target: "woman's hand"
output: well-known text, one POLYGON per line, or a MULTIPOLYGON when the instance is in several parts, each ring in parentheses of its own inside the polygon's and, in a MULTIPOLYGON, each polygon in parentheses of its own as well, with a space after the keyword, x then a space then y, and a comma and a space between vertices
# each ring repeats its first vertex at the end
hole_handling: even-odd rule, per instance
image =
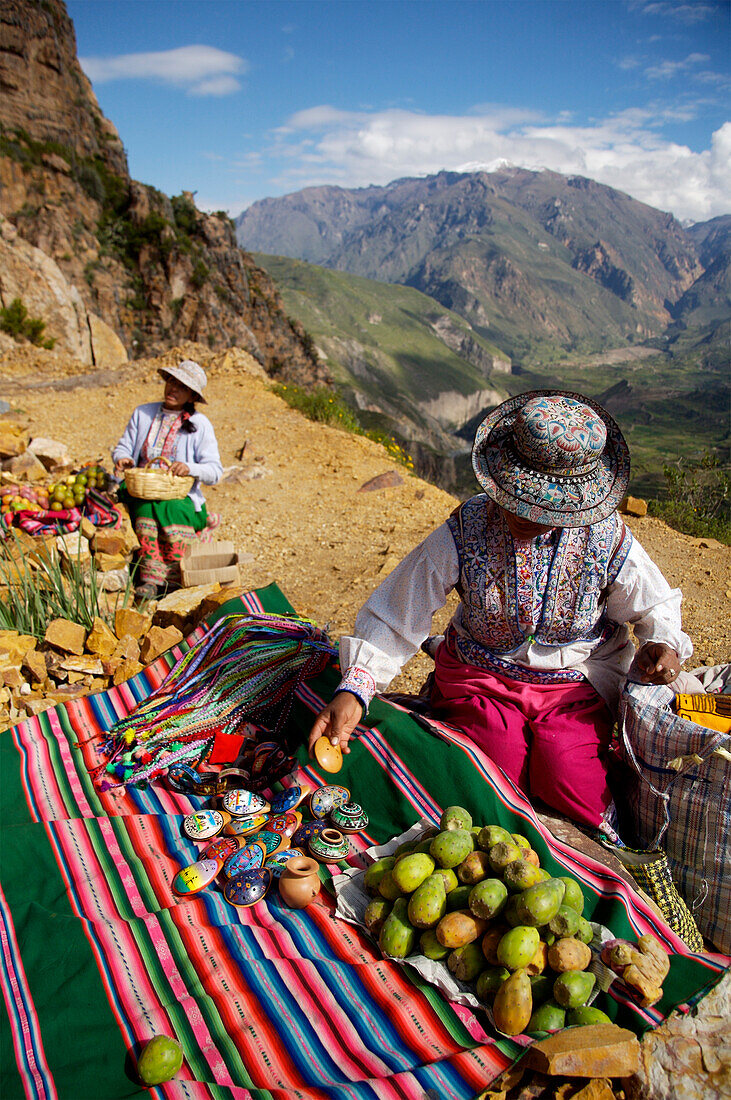
POLYGON ((188 476, 190 472, 187 464, 181 461, 174 461, 170 467, 170 472, 176 476, 188 476))
POLYGON ((115 462, 114 467, 114 472, 117 476, 125 470, 134 466, 134 460, 130 457, 123 457, 115 462))
POLYGON ((363 706, 356 696, 349 692, 345 691, 336 694, 332 700, 317 716, 309 735, 308 750, 312 757, 315 742, 322 736, 328 737, 332 745, 340 745, 342 752, 349 753, 348 742, 363 713, 363 706))
POLYGON ((680 671, 680 660, 677 652, 664 643, 654 642, 648 642, 643 645, 636 655, 634 662, 634 668, 643 682, 658 685, 670 684, 676 679, 680 671))

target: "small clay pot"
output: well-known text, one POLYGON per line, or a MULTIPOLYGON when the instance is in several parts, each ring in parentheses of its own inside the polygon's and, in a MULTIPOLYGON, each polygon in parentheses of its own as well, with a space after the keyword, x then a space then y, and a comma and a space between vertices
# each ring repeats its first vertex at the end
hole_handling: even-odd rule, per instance
POLYGON ((334 828, 326 828, 311 838, 308 845, 310 854, 317 861, 327 863, 340 862, 348 857, 350 850, 350 845, 343 833, 334 828))
POLYGON ((320 890, 321 883, 319 878, 317 861, 307 856, 303 855, 289 860, 283 869, 279 879, 279 892, 281 897, 287 905, 293 908, 304 908, 316 897, 320 890))

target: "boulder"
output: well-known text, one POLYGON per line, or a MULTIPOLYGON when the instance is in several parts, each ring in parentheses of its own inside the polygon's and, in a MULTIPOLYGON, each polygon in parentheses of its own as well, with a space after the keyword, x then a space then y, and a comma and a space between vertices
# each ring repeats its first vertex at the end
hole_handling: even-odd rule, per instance
POLYGON ((115 686, 124 682, 144 669, 144 665, 137 661, 129 659, 121 662, 113 673, 113 682, 115 686))
POLYGON ((9 420, 0 420, 0 459, 8 459, 23 454, 28 446, 29 438, 27 428, 23 424, 9 420))
POLYGON ((92 548, 95 554, 104 554, 109 556, 116 555, 125 555, 128 551, 127 542, 127 538, 124 531, 112 528, 97 528, 90 539, 92 548))
POLYGON ((97 588, 105 592, 120 592, 126 589, 129 582, 129 569, 126 564, 123 568, 96 572, 96 580, 97 588))
POLYGON ((89 312, 88 316, 93 362, 97 368, 109 370, 122 365, 128 362, 127 350, 121 340, 110 326, 95 314, 89 312))
POLYGON ((100 617, 95 617, 92 628, 86 640, 86 649, 88 653, 101 657, 110 657, 118 646, 118 639, 108 625, 100 617))
POLYGON ((206 598, 219 591, 221 587, 218 581, 211 583, 178 590, 168 594, 159 601, 153 617, 153 623, 158 626, 164 627, 172 625, 178 628, 183 634, 194 628, 203 617, 201 607, 206 598))
POLYGON ((48 644, 65 653, 83 654, 86 632, 83 626, 63 618, 57 618, 50 622, 45 633, 45 640, 48 644))
POLYGON ((78 564, 84 570, 91 565, 91 554, 87 540, 79 530, 57 537, 55 543, 58 552, 67 564, 78 564))
POLYGON ((26 655, 35 649, 37 644, 35 636, 22 634, 11 630, 0 630, 0 654, 9 654, 11 663, 18 661, 22 662, 26 655))
POLYGON ((564 1029, 532 1045, 525 1059, 526 1065, 550 1076, 588 1077, 592 1078, 627 1077, 638 1072, 640 1061, 640 1045, 633 1032, 613 1024, 596 1024, 564 1029))
POLYGON ((43 481, 47 476, 47 471, 44 465, 40 461, 29 449, 24 452, 8 460, 6 467, 15 477, 21 480, 34 481, 43 481))
POLYGON ((124 570, 128 563, 126 557, 122 554, 118 554, 96 553, 94 559, 95 565, 98 571, 103 573, 116 572, 124 570))
MULTIPOLYGON (((93 656, 82 655, 68 657, 62 661, 60 667, 71 674, 78 675, 103 675, 104 671, 101 660, 97 657, 93 656)), ((67 678, 72 682, 71 675, 67 678)))
POLYGON ((53 471, 61 467, 67 467, 72 463, 67 447, 63 444, 45 437, 35 437, 30 442, 28 448, 38 459, 47 471, 53 471))
POLYGON ((136 639, 140 639, 149 629, 152 624, 152 618, 133 608, 118 608, 115 613, 114 621, 116 634, 120 641, 128 634, 136 639))
POLYGON ((31 684, 42 684, 46 682, 47 678, 47 671, 46 660, 44 654, 36 650, 30 650, 24 656, 20 665, 26 673, 31 684))
POLYGON ((173 625, 161 626, 153 625, 148 633, 144 638, 140 647, 140 656, 142 661, 147 664, 179 642, 184 638, 182 632, 173 625))
POLYGON ((648 508, 647 502, 643 499, 630 496, 625 496, 620 504, 619 511, 624 514, 640 517, 647 516, 648 508))

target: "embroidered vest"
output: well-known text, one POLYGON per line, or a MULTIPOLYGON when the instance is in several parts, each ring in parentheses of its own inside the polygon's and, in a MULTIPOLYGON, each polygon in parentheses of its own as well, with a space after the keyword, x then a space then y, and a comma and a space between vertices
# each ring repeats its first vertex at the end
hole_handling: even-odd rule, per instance
POLYGON ((601 604, 604 590, 615 580, 631 546, 632 536, 616 515, 586 527, 561 529, 529 542, 514 544, 502 511, 482 493, 461 505, 447 520, 458 551, 460 567, 458 589, 462 602, 451 640, 461 658, 470 663, 486 663, 475 659, 475 647, 497 657, 515 652, 529 639, 553 647, 608 637, 617 628, 606 620, 601 604))

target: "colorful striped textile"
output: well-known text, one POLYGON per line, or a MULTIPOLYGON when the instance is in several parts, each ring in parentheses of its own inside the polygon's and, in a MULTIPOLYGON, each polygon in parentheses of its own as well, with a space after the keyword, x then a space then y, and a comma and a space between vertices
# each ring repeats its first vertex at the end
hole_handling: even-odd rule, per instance
MULTIPOLYGON (((183 1047, 185 1064, 176 1078, 151 1093, 172 1100, 325 1100, 424 1100, 424 1096, 470 1100, 516 1057, 522 1045, 491 1034, 485 1018, 451 1006, 408 967, 385 961, 358 928, 335 919, 333 898, 325 888, 306 910, 288 910, 274 891, 252 909, 231 908, 216 889, 181 899, 170 892, 173 875, 196 858, 199 848, 181 834, 182 815, 207 803, 169 790, 162 785, 101 791, 91 779, 103 733, 160 685, 173 663, 205 632, 201 629, 121 687, 65 704, 4 732, 0 738, 3 814, 0 909, 0 975, 6 1012, 0 1031, 0 1095, 6 1100, 24 1097, 70 1100, 115 1100, 138 1094, 129 1054, 155 1033, 173 1035, 183 1047)), ((620 878, 547 835, 525 800, 473 745, 445 726, 428 732, 395 706, 376 700, 366 728, 337 777, 370 814, 369 832, 356 838, 358 849, 400 833, 423 815, 435 820, 444 805, 462 803, 480 820, 509 824, 529 836, 547 868, 567 871, 583 881, 589 915, 627 936, 650 930, 676 952, 661 1003, 640 1013, 618 994, 609 1011, 640 1033, 678 1005, 689 1004, 718 979, 728 959, 690 952, 620 878)), ((331 667, 298 689, 291 719, 304 738, 313 717, 340 677, 331 667)), ((280 591, 274 585, 224 606, 215 618, 233 611, 278 614, 292 612, 280 591)), ((299 780, 312 786, 331 781, 301 748, 299 780)))

